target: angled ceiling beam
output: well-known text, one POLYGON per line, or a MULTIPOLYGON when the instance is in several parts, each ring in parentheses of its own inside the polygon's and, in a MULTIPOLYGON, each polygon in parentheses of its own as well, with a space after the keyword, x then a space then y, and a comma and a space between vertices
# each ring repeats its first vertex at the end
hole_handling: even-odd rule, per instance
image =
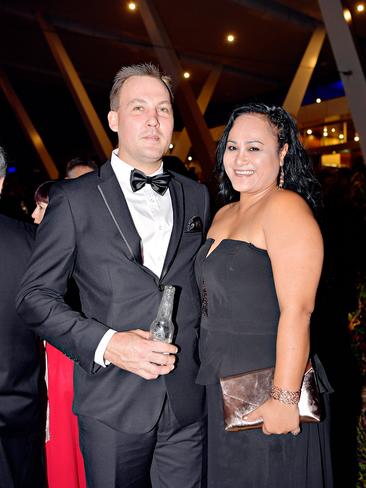
POLYGON ((319 56, 325 37, 325 28, 322 26, 318 26, 313 33, 291 84, 283 105, 286 110, 296 117, 300 108, 312 75, 318 60, 319 56))
POLYGON ((271 19, 276 18, 280 20, 295 23, 300 26, 306 28, 314 28, 319 25, 319 21, 299 11, 273 1, 263 0, 230 0, 233 2, 258 12, 264 18, 271 19))
POLYGON ((183 79, 182 74, 182 67, 164 25, 152 0, 140 0, 139 7, 144 24, 155 49, 156 54, 163 69, 174 78, 176 84, 175 97, 179 110, 192 143, 196 156, 202 167, 204 178, 206 180, 211 176, 214 165, 214 159, 215 145, 196 100, 191 86, 188 81, 183 79))
POLYGON ((363 71, 349 27, 344 18, 343 13, 343 8, 340 0, 318 0, 328 35, 338 69, 342 80, 355 128, 360 138, 360 145, 364 163, 366 164, 366 86, 365 75, 363 71))
MULTIPOLYGON (((209 75, 203 87, 197 100, 197 102, 202 114, 204 114, 211 99, 215 89, 220 77, 222 70, 222 65, 217 65, 211 70, 209 75)), ((184 128, 176 142, 172 155, 179 157, 182 161, 186 161, 191 144, 191 142, 186 128, 184 128)))
POLYGON ((40 158, 50 179, 56 179, 59 177, 59 173, 55 164, 45 146, 40 135, 34 126, 23 105, 11 85, 5 73, 0 68, 0 85, 9 103, 14 110, 17 117, 25 133, 34 147, 40 158))
POLYGON ((222 126, 217 126, 213 128, 210 129, 211 135, 213 137, 214 141, 218 141, 221 137, 224 131, 225 127, 225 125, 220 125, 222 126))
POLYGON ((38 13, 37 19, 45 38, 57 64, 71 92, 79 110, 85 123, 95 148, 99 156, 102 160, 110 157, 113 148, 111 143, 83 85, 77 72, 61 41, 59 37, 51 25, 38 13))

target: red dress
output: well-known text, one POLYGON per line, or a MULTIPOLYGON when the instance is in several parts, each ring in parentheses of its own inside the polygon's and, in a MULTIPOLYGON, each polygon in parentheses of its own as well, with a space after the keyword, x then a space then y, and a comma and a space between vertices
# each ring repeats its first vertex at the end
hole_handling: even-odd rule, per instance
POLYGON ((46 442, 46 453, 48 484, 49 488, 86 488, 86 483, 83 459, 80 451, 77 418, 72 412, 73 390, 73 375, 74 363, 58 350, 49 344, 46 345, 48 369, 49 426, 50 440, 46 442))

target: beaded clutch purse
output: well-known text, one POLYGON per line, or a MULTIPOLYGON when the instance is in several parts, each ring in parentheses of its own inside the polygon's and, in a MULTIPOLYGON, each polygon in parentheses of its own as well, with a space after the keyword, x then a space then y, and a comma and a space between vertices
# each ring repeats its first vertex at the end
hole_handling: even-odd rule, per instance
MULTIPOLYGON (((271 397, 271 391, 273 382, 274 368, 268 368, 220 378, 223 400, 225 431, 236 431, 257 428, 261 428, 263 424, 261 419, 255 422, 249 422, 243 418, 256 409, 271 397)), ((305 372, 301 388, 301 392, 300 399, 298 404, 301 422, 319 422, 321 419, 321 402, 314 370, 309 359, 305 372)))

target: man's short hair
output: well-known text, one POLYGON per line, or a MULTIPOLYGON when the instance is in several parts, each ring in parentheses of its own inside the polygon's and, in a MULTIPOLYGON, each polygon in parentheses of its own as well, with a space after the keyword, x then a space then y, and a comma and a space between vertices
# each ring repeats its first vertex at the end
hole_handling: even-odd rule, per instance
POLYGON ((0 178, 2 178, 6 176, 6 172, 7 166, 5 158, 5 153, 2 147, 0 145, 0 178))
POLYGON ((76 167, 81 166, 85 166, 89 167, 93 171, 99 170, 98 169, 98 167, 96 163, 92 160, 87 159, 83 159, 79 157, 76 157, 67 162, 65 172, 67 177, 70 177, 70 172, 76 167))
POLYGON ((113 85, 110 94, 110 109, 114 111, 118 110, 119 104, 119 96, 121 88, 127 79, 133 76, 149 76, 159 80, 163 83, 169 92, 170 100, 173 104, 174 99, 172 89, 172 82, 170 77, 162 73, 159 68, 151 63, 143 63, 122 67, 115 76, 113 85))

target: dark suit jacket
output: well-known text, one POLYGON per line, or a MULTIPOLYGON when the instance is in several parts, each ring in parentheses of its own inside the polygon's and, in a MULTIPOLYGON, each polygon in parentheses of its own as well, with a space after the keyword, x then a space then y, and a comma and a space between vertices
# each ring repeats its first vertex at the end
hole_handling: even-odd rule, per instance
POLYGON ((35 226, 12 219, 0 214, 0 435, 4 433, 24 432, 39 427, 43 412, 42 403, 42 381, 40 375, 41 353, 41 345, 39 340, 16 312, 15 301, 21 279, 26 269, 30 256, 35 234, 35 226))
POLYGON ((47 212, 37 234, 37 245, 18 298, 19 311, 39 335, 63 351, 76 362, 74 411, 78 414, 98 419, 115 429, 130 432, 147 432, 156 424, 167 391, 178 421, 186 425, 201 417, 203 409, 203 388, 195 384, 197 369, 196 351, 200 312, 200 300, 193 270, 193 262, 208 226, 209 212, 208 193, 205 187, 189 179, 174 173, 169 187, 173 205, 174 225, 161 278, 141 264, 140 241, 123 194, 109 161, 97 172, 88 174, 78 179, 62 182, 53 186, 47 212), (93 363, 95 351, 103 335, 109 327, 121 331, 138 328, 147 329, 157 313, 164 283, 177 286, 178 304, 174 319, 177 331, 175 343, 181 348, 177 367, 171 374, 149 381, 112 365, 104 369, 93 363), (63 297, 70 275, 74 278, 79 289, 82 308, 81 314, 71 309, 65 303, 63 297), (202 227, 189 225, 197 219, 203 223, 202 227))

